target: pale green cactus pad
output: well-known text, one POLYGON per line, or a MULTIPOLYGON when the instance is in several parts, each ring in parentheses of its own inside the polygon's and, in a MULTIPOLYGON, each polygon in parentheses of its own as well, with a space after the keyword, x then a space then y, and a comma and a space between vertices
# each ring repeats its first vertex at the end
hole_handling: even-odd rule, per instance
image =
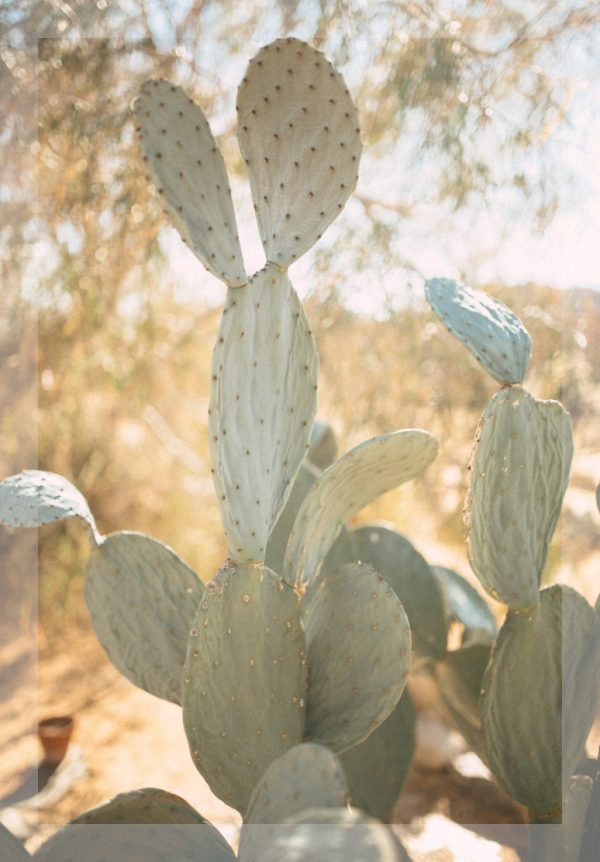
POLYGON ((491 644, 473 642, 454 651, 448 652, 444 660, 435 665, 435 677, 441 697, 453 720, 469 745, 482 759, 486 760, 485 746, 480 711, 480 699, 483 677, 490 658, 491 644))
POLYGON ((241 152, 246 162, 261 238, 267 259, 286 267, 311 248, 341 211, 357 181, 361 144, 356 110, 343 80, 322 54, 297 38, 278 39, 262 49, 251 61, 239 88, 237 102, 239 143, 241 152))
MULTIPOLYGON (((276 830, 272 838, 271 845, 260 862, 348 862, 410 862, 403 847, 390 829, 378 821, 368 817, 356 809, 341 808, 337 809, 311 809, 296 817, 291 818, 276 830)), ((240 862, 248 861, 241 855, 240 862)))
POLYGON ((510 611, 497 639, 482 684, 481 713, 489 765, 500 784, 513 798, 525 805, 539 818, 554 817, 561 807, 563 782, 565 788, 576 767, 595 714, 599 688, 600 660, 599 626, 597 615, 583 597, 568 587, 556 585, 541 591, 539 605, 525 612, 510 611))
POLYGON ((58 474, 37 470, 27 470, 9 477, 0 483, 0 523, 10 528, 22 527, 29 528, 36 527, 63 519, 76 517, 84 521, 90 531, 92 542, 97 544, 102 541, 92 514, 84 497, 68 480, 58 474))
POLYGON ((499 391, 490 401, 480 419, 470 466, 470 483, 464 512, 470 564, 483 586, 492 596, 515 608, 527 608, 537 603, 540 579, 567 485, 573 450, 571 424, 567 413, 558 401, 537 401, 520 386, 499 391))
POLYGON ((389 821, 392 809, 400 794, 411 764, 416 742, 416 718, 414 706, 409 692, 406 688, 400 700, 388 718, 361 743, 342 753, 339 757, 349 785, 351 803, 371 816, 383 821, 389 821))
POLYGON ((99 547, 92 550, 88 564, 84 584, 84 593, 96 635, 117 669, 136 685, 157 696, 181 704, 181 675, 186 653, 188 634, 204 588, 199 578, 171 549, 157 541, 139 533, 122 532, 108 535, 99 547))
POLYGON ((241 286, 247 281, 238 235, 226 168, 220 151, 201 108, 179 87, 165 80, 152 80, 144 84, 134 106, 141 146, 154 184, 167 205, 174 224, 196 255, 210 272, 230 286, 241 286))
POLYGON ((302 503, 307 494, 319 475, 319 470, 307 461, 301 467, 297 475, 287 502, 269 536, 264 564, 275 573, 281 573, 283 568, 285 552, 295 519, 302 503))
POLYGON ((87 811, 73 820, 72 824, 145 824, 149 823, 162 824, 199 824, 209 822, 179 796, 157 788, 143 788, 138 790, 121 793, 99 806, 87 811))
POLYGON ((253 791, 240 835, 239 858, 261 862, 279 828, 276 824, 283 823, 289 818, 300 814, 308 808, 342 808, 348 802, 348 790, 346 780, 338 759, 330 750, 314 743, 300 743, 273 762, 253 791))
POLYGON ((447 628, 445 612, 439 587, 427 562, 406 538, 393 530, 377 525, 366 525, 352 531, 354 558, 370 565, 385 578, 402 603, 410 624, 413 652, 421 658, 441 659, 446 651, 447 628))
POLYGON ((0 824, 0 857, 3 862, 27 862, 31 860, 31 856, 23 846, 1 822, 0 824))
POLYGON ((244 567, 231 564, 224 566, 206 589, 190 633, 183 687, 183 719, 193 761, 215 794, 242 813, 246 811, 252 790, 273 760, 303 740, 306 693, 305 645, 295 592, 268 569, 244 567))
POLYGON ((339 753, 360 743, 388 717, 402 695, 410 665, 411 640, 408 620, 401 604, 391 587, 372 567, 359 563, 351 563, 331 574, 319 584, 316 594, 303 601, 303 620, 306 638, 309 684, 305 736, 339 753))
POLYGON ((247 287, 229 292, 213 356, 210 416, 209 421, 210 449, 214 480, 231 555, 240 563, 264 561, 269 536, 286 502, 296 475, 305 456, 316 409, 318 362, 317 349, 302 306, 286 274, 270 263, 252 278, 247 287))
POLYGON ((467 580, 452 569, 439 566, 431 566, 432 571, 442 590, 445 599, 449 622, 458 622, 464 627, 462 638, 463 645, 473 639, 493 640, 498 632, 495 618, 485 600, 467 580))
POLYGON ((473 289, 446 278, 435 278, 427 281, 425 289, 427 299, 434 311, 451 332, 461 340, 490 375, 501 384, 522 383, 527 372, 531 351, 531 338, 519 318, 502 303, 481 291, 473 289))
POLYGON ((111 825, 103 824, 69 825, 58 831, 34 853, 33 858, 36 862, 106 862, 110 860, 117 862, 173 862, 177 860, 196 860, 200 862, 235 862, 236 858, 232 850, 212 824, 205 822, 193 825, 189 824, 178 825, 145 823, 141 825, 111 825))
POLYGON ((408 429, 370 439, 349 451, 322 474, 307 495, 298 514, 287 549, 284 566, 284 576, 289 582, 304 586, 316 576, 323 561, 341 530, 344 522, 377 497, 422 473, 437 454, 437 439, 432 435, 419 429, 408 429))
POLYGON ((321 470, 325 470, 336 460, 338 447, 336 438, 332 428, 328 423, 320 421, 316 421, 312 428, 307 455, 307 460, 317 467, 321 470))

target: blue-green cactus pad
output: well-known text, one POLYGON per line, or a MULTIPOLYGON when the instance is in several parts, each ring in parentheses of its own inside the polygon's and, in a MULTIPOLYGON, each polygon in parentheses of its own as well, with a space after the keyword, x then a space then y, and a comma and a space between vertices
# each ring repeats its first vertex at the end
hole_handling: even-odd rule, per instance
POLYGON ((433 310, 452 333, 460 339, 490 375, 501 384, 521 383, 527 372, 531 351, 531 338, 519 318, 502 303, 481 291, 473 289, 447 278, 434 278, 426 281, 426 296, 433 310))

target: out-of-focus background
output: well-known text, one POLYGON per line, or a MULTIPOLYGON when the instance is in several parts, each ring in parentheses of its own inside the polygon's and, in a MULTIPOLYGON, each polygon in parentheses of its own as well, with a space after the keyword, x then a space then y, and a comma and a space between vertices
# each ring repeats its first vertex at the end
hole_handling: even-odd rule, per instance
MULTIPOLYGON (((479 415, 497 387, 433 316, 424 302, 423 277, 457 277, 502 299, 521 316, 535 344, 527 387, 537 397, 562 399, 574 422, 576 454, 569 492, 545 576, 575 584, 593 601, 597 592, 599 522, 592 494, 600 475, 597 422, 600 394, 600 173, 598 99, 600 95, 600 2, 384 0, 256 0, 242 4, 205 0, 123 0, 119 2, 8 0, 0 6, 0 274, 0 478, 31 466, 64 474, 84 493, 103 533, 123 529, 143 531, 169 544, 206 580, 227 555, 211 481, 206 437, 210 355, 225 291, 179 240, 145 177, 130 110, 140 84, 151 76, 167 77, 187 88, 208 116, 226 159, 249 272, 263 265, 243 164, 235 137, 235 92, 247 63, 262 45, 281 35, 298 35, 320 48, 344 75, 359 109, 364 151, 357 192, 318 246, 292 267, 290 275, 305 302, 321 355, 320 417, 334 425, 342 451, 366 437, 404 427, 423 427, 440 436, 441 453, 424 478, 386 496, 358 518, 392 521, 432 563, 452 565, 468 576, 461 518, 470 448, 479 415)), ((37 580, 35 539, 0 533, 3 646, 9 695, 19 674, 18 644, 39 626, 41 705, 83 710, 105 676, 114 702, 116 683, 94 642, 81 593, 87 540, 77 523, 46 526, 39 535, 37 580)), ((4 714, 15 752, 20 749, 17 711, 4 714)))

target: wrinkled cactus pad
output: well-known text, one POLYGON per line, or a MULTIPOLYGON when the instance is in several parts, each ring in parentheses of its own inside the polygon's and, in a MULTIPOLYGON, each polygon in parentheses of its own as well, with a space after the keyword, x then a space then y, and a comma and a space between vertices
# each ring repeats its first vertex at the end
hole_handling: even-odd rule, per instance
POLYGON ((519 318, 502 303, 481 291, 473 289, 446 278, 434 278, 426 282, 426 296, 433 310, 452 333, 460 339, 490 375, 501 384, 522 383, 527 372, 531 351, 531 338, 519 318))
POLYGON ((113 663, 131 682, 157 696, 181 704, 181 676, 186 654, 188 635, 204 586, 194 572, 167 546, 142 534, 130 532, 121 532, 108 535, 100 545, 92 550, 86 572, 84 592, 95 633, 113 663))
POLYGON ((209 432, 213 476, 231 556, 240 563, 264 561, 268 538, 290 494, 294 480, 307 451, 316 408, 318 364, 316 345, 302 306, 286 274, 275 265, 269 265, 253 277, 247 287, 229 291, 213 356, 209 432))
POLYGON ((430 567, 444 595, 449 622, 456 622, 464 626, 462 638, 463 645, 474 639, 493 640, 497 632, 495 617, 484 599, 466 579, 453 570, 445 567, 437 566, 430 567))
POLYGON ((595 715, 600 685, 600 633, 597 615, 584 598, 575 591, 562 585, 555 585, 541 591, 539 605, 525 612, 510 611, 497 639, 482 683, 481 714, 489 765, 500 784, 513 798, 525 805, 539 818, 553 817, 560 811, 563 792, 575 769, 595 715))
POLYGON ((537 603, 539 583, 567 485, 573 450, 571 424, 567 413, 558 401, 537 401, 520 386, 500 391, 491 399, 480 420, 470 467, 470 482, 465 509, 468 549, 471 566, 485 589, 495 598, 514 608, 527 608, 537 603))
POLYGON ((308 493, 298 514, 288 545, 284 566, 284 576, 288 582, 305 585, 318 575, 319 569, 346 521, 377 497, 422 473, 433 460, 437 452, 437 439, 432 435, 419 429, 407 429, 370 439, 350 450, 323 473, 308 493))

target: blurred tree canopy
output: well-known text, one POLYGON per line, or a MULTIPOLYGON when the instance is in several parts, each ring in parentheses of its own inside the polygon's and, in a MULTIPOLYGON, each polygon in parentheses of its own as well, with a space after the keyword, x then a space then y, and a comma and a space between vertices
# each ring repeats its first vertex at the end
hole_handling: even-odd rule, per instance
MULTIPOLYGON (((141 83, 150 76, 166 76, 187 88, 203 108, 219 138, 244 213, 244 168, 235 140, 234 97, 247 62, 260 46, 281 35, 297 35, 320 47, 344 74, 359 108, 365 150, 359 187, 348 209, 310 260, 317 286, 309 309, 323 350, 323 403, 350 434, 389 429, 400 420, 441 430, 444 420, 457 429, 457 415, 473 415, 483 407, 485 383, 459 349, 451 350, 456 385, 448 387, 447 364, 433 344, 425 313, 410 304, 373 337, 373 322, 356 320, 336 302, 347 274, 373 270, 414 272, 415 264, 401 239, 403 225, 425 211, 445 218, 489 208, 524 213, 531 223, 544 228, 570 193, 572 179, 552 143, 567 125, 579 81, 599 75, 600 3, 587 0, 539 2, 532 0, 390 0, 257 0, 242 4, 213 0, 2 0, 0 7, 0 272, 0 407, 2 422, 0 465, 3 474, 31 466, 37 442, 40 467, 67 474, 88 497, 102 529, 141 528, 175 544, 204 574, 220 562, 223 551, 206 454, 207 369, 218 316, 202 296, 209 279, 198 264, 198 295, 183 298, 166 262, 165 220, 158 199, 143 175, 130 109, 141 83), (346 326, 368 366, 371 389, 357 397, 352 381, 358 365, 335 361, 345 349, 333 336, 346 326), (424 390, 419 350, 427 343, 428 383, 424 390)), ((551 326, 540 352, 554 368, 563 342, 551 326)), ((52 545, 54 570, 71 571, 74 557, 57 541, 52 545)), ((567 361, 546 389, 574 379, 567 361)), ((460 429, 463 449, 472 433, 469 423, 460 429)), ((58 537, 71 527, 55 527, 47 532, 58 537)))

